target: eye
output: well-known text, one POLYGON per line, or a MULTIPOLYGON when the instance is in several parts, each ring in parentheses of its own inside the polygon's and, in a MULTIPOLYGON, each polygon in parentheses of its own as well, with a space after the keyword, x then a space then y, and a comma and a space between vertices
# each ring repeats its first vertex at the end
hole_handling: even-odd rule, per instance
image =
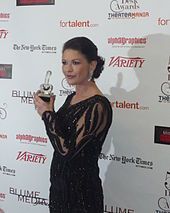
POLYGON ((72 64, 75 65, 79 65, 80 63, 81 62, 77 60, 73 60, 72 64))
POLYGON ((62 64, 65 65, 67 64, 66 60, 62 60, 62 64))

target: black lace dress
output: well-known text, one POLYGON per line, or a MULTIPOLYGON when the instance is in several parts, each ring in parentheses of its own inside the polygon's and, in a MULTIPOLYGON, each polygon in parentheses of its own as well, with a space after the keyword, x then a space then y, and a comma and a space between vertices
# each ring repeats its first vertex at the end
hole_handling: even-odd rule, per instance
POLYGON ((51 164, 50 179, 51 183, 50 190, 50 200, 49 205, 50 213, 103 213, 103 197, 102 184, 99 175, 98 158, 100 153, 106 136, 112 121, 112 111, 111 106, 107 98, 100 95, 96 95, 72 105, 70 103, 75 92, 67 97, 65 102, 58 112, 44 112, 42 116, 43 121, 44 121, 47 133, 54 149, 53 159, 51 164))

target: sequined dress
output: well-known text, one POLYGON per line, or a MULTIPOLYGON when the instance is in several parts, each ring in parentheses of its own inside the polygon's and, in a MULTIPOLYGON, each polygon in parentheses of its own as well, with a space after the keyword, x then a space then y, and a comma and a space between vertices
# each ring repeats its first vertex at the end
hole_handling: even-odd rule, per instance
POLYGON ((47 111, 43 113, 42 118, 45 124, 47 134, 51 142, 54 149, 50 173, 50 183, 51 181, 49 204, 50 213, 103 213, 103 193, 101 180, 99 176, 98 158, 100 153, 106 136, 112 121, 112 111, 110 103, 106 97, 99 95, 95 95, 85 100, 83 100, 75 104, 71 105, 71 100, 75 93, 73 93, 67 97, 65 102, 61 108, 56 112, 51 112, 47 111))

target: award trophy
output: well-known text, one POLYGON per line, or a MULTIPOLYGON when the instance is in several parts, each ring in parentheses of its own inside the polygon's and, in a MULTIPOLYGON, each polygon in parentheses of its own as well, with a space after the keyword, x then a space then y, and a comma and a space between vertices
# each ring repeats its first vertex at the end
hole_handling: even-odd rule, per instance
POLYGON ((46 73, 45 79, 44 83, 40 85, 40 93, 39 91, 38 95, 43 101, 48 102, 50 101, 50 97, 53 95, 52 90, 53 90, 53 86, 50 84, 49 83, 50 77, 52 73, 52 72, 48 70, 46 73))

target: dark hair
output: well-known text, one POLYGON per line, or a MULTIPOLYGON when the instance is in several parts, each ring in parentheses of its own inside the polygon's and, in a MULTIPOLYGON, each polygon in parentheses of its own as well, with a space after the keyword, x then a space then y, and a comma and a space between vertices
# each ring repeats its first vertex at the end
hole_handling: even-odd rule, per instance
POLYGON ((92 80, 99 77, 104 68, 105 59, 100 56, 98 56, 98 49, 94 43, 89 39, 86 37, 75 37, 71 39, 64 43, 62 51, 63 52, 67 49, 71 49, 79 51, 79 52, 85 56, 88 62, 90 62, 94 60, 97 61, 96 69, 95 69, 93 73, 92 80))

